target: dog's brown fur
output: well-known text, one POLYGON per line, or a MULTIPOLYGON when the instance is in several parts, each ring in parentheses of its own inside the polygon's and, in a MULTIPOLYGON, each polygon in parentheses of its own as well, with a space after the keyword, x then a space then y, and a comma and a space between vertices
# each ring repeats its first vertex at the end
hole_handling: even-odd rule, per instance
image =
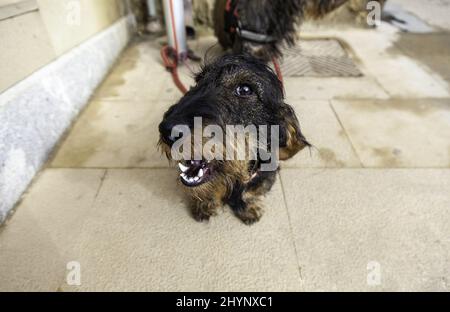
MULTIPOLYGON (((284 95, 281 84, 274 72, 262 62, 249 56, 227 55, 206 66, 196 78, 197 84, 176 104, 167 111, 159 128, 161 136, 160 143, 163 153, 172 160, 171 149, 176 139, 171 136, 173 128, 177 125, 187 125, 192 128, 193 117, 202 117, 211 124, 218 124, 223 130, 229 125, 279 126, 279 137, 280 159, 285 160, 290 158, 309 144, 301 133, 299 123, 294 111, 283 99, 284 95), (244 84, 253 90, 249 95, 243 96, 236 93, 244 84)), ((255 160, 248 157, 243 160, 214 160, 210 162, 201 161, 198 165, 205 166, 211 173, 210 180, 195 187, 182 186, 192 200, 192 214, 197 221, 207 220, 216 214, 219 207, 228 204, 236 215, 246 224, 251 224, 259 220, 263 212, 260 198, 270 190, 276 179, 278 165, 271 171, 261 171, 261 165, 264 161, 259 157, 255 160)), ((232 152, 236 153, 246 147, 234 145, 232 152)), ((246 144, 254 144, 251 139, 246 138, 246 144)), ((207 159, 204 152, 203 159, 207 159)))

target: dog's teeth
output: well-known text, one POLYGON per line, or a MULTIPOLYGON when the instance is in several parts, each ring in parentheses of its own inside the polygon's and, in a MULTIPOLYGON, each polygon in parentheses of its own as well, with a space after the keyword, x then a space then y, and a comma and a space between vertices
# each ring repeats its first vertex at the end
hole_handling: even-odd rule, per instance
POLYGON ((195 179, 191 177, 189 179, 190 184, 191 183, 195 182, 195 179))
POLYGON ((181 171, 184 173, 190 168, 186 166, 181 163, 178 164, 178 165, 181 171))
POLYGON ((198 177, 200 178, 204 176, 204 170, 202 169, 200 169, 198 173, 198 177))
POLYGON ((200 180, 201 179, 197 176, 195 177, 194 178, 195 183, 196 182, 200 180))

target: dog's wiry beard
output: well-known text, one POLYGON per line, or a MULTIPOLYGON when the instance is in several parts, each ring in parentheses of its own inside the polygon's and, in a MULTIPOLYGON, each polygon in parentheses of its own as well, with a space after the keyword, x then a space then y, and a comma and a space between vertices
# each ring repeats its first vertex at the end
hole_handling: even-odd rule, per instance
POLYGON ((254 163, 252 155, 256 142, 248 138, 243 142, 226 138, 224 142, 235 142, 230 144, 223 144, 220 149, 223 154, 219 157, 215 151, 209 151, 204 148, 208 142, 207 138, 203 138, 200 145, 196 145, 192 135, 188 143, 190 146, 188 155, 183 156, 188 159, 175 160, 173 146, 172 147, 167 144, 161 138, 158 144, 162 153, 166 156, 172 165, 178 165, 180 177, 179 181, 189 196, 201 201, 208 201, 214 198, 222 198, 228 196, 232 191, 236 181, 240 181, 244 184, 251 180, 254 167, 254 163), (189 185, 189 178, 198 177, 199 169, 203 172, 201 176, 209 174, 205 181, 196 185, 195 181, 191 181, 192 185, 189 185), (202 151, 201 160, 194 160, 195 156, 195 151, 199 149, 202 151), (236 160, 228 160, 228 158, 234 159, 236 160), (219 158, 220 160, 214 159, 212 158, 219 158), (243 159, 238 158, 244 156, 243 159))

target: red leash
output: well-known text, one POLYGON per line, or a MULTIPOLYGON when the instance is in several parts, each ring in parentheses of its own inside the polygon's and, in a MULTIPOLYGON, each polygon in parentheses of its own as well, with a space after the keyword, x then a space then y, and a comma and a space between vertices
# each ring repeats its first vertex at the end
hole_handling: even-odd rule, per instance
POLYGON ((184 86, 179 77, 177 68, 178 66, 178 62, 177 58, 178 58, 176 51, 167 46, 164 46, 161 50, 161 55, 164 65, 168 71, 172 74, 172 78, 174 82, 174 83, 181 92, 183 94, 187 93, 187 88, 184 86))
MULTIPOLYGON (((172 78, 175 84, 182 94, 186 94, 188 90, 184 85, 180 79, 177 68, 178 66, 178 43, 175 28, 175 20, 173 10, 173 4, 170 0, 170 11, 173 33, 175 44, 175 49, 165 46, 161 50, 161 55, 164 65, 169 72, 171 72, 172 78)), ((281 69, 276 59, 274 57, 272 60, 278 78, 283 86, 283 79, 281 69)), ((227 0, 225 10, 230 12, 231 8, 231 0, 227 0)), ((233 13, 237 18, 237 5, 233 13)))
MULTIPOLYGON (((171 73, 174 83, 181 92, 182 94, 186 94, 188 90, 183 84, 179 77, 177 68, 179 55, 178 54, 178 43, 175 28, 175 20, 173 10, 173 4, 170 0, 170 14, 172 25, 174 39, 175 43, 175 49, 165 46, 161 50, 161 55, 165 68, 171 73)), ((282 85, 283 85, 283 81, 282 72, 280 67, 276 59, 272 58, 273 65, 276 73, 282 85)), ((225 12, 231 12, 232 8, 232 0, 227 0, 226 5, 225 12)), ((238 18, 237 6, 236 4, 233 14, 238 18)))
POLYGON ((177 69, 178 63, 178 44, 177 35, 175 29, 175 19, 173 11, 173 4, 170 0, 170 14, 172 25, 175 46, 175 50, 165 45, 161 50, 161 56, 164 64, 167 70, 171 72, 173 79, 174 83, 183 94, 188 93, 186 88, 181 81, 179 77, 177 69))
POLYGON ((277 60, 275 59, 277 58, 272 58, 272 60, 276 74, 277 74, 278 78, 280 81, 283 87, 284 83, 282 73, 281 68, 277 60))

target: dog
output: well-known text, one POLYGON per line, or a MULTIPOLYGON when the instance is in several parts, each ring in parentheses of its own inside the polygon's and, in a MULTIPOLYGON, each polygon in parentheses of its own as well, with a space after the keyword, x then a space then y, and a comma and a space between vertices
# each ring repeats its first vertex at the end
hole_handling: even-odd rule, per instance
MULTIPOLYGON (((214 22, 215 34, 219 42, 224 49, 232 49, 234 53, 248 53, 267 62, 282 56, 282 46, 294 46, 297 38, 296 28, 307 16, 317 20, 347 3, 351 11, 364 11, 367 15, 366 6, 369 0, 253 0, 216 0, 214 10, 214 22)), ((382 7, 387 0, 376 0, 382 7)))
MULTIPOLYGON (((168 109, 159 125, 160 139, 158 145, 170 161, 177 162, 180 169, 180 180, 182 188, 186 191, 192 203, 192 215, 198 221, 206 221, 216 214, 219 208, 226 204, 230 206, 235 215, 246 224, 250 225, 258 221, 263 213, 260 198, 269 192, 275 182, 280 160, 289 159, 306 147, 310 145, 301 132, 298 120, 292 107, 285 103, 282 84, 273 71, 263 62, 249 55, 231 55, 223 56, 204 66, 195 79, 196 84, 175 104, 168 109), (205 149, 205 138, 201 137, 197 143, 189 136, 182 138, 180 129, 195 132, 196 122, 200 117, 202 121, 200 130, 204 130, 209 126, 215 126, 217 131, 227 132, 226 139, 220 138, 215 141, 219 145, 214 145, 214 152, 221 150, 218 156, 231 155, 237 152, 239 144, 228 146, 226 140, 230 138, 227 131, 230 125, 237 125, 248 128, 253 126, 259 136, 263 129, 267 129, 267 136, 277 139, 268 143, 265 150, 278 150, 268 160, 259 149, 251 158, 249 153, 242 158, 217 157, 211 160, 210 150, 205 149), (187 152, 184 159, 174 159, 174 147, 179 144, 183 143, 183 154, 190 145, 195 149, 199 142, 204 149, 200 149, 200 157, 194 158, 192 151, 187 152)), ((244 142, 251 145, 250 140, 246 134, 244 142)))

